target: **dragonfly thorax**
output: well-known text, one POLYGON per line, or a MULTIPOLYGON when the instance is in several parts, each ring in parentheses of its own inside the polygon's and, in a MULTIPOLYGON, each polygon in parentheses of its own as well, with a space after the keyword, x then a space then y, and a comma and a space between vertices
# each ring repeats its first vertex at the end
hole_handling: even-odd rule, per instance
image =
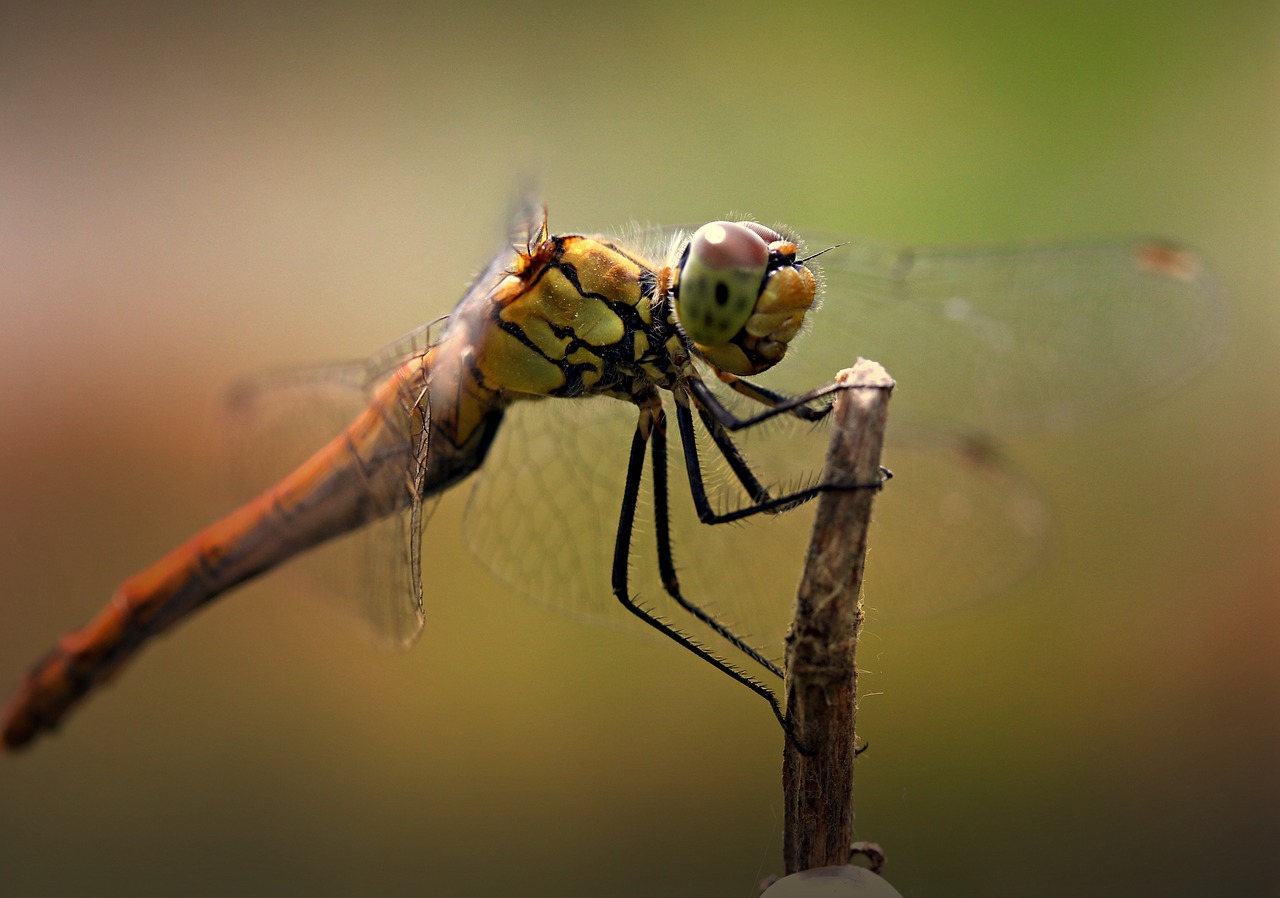
POLYGON ((594 394, 631 396, 642 383, 665 385, 672 382, 681 344, 658 296, 656 267, 603 239, 577 235, 544 236, 517 257, 516 263, 486 295, 454 312, 467 320, 466 344, 471 354, 467 375, 490 394, 503 396, 504 401, 533 396, 573 397, 594 394))

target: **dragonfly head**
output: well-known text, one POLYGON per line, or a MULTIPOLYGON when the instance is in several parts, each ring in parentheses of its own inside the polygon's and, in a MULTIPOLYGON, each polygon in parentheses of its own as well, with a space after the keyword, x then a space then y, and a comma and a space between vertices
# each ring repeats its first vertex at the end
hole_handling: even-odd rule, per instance
POLYGON ((796 259, 797 245, 771 229, 754 222, 715 221, 700 227, 691 237, 671 273, 673 302, 677 320, 700 354, 722 371, 742 376, 754 375, 773 366, 784 357, 789 341, 800 331, 807 311, 813 306, 817 286, 812 272, 796 259))

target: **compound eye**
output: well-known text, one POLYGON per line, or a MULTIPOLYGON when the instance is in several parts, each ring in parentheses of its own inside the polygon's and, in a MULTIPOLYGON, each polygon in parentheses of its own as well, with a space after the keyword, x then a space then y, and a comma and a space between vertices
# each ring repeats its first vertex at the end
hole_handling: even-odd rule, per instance
POLYGON ((778 232, 759 223, 752 221, 745 221, 740 224, 758 234, 764 240, 766 244, 771 244, 782 241, 784 238, 778 232))
POLYGON ((707 346, 725 345, 740 331, 752 314, 763 285, 769 253, 767 244, 755 230, 736 222, 718 221, 701 226, 692 236, 688 252, 679 275, 676 311, 687 335, 695 342, 707 346))

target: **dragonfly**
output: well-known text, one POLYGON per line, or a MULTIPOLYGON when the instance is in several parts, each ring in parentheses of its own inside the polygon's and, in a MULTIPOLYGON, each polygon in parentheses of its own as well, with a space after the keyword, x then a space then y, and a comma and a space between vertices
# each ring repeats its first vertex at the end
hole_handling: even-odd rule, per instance
MULTIPOLYGON (((424 628, 422 533, 438 496, 466 480, 476 481, 464 524, 470 545, 499 577, 534 595, 591 618, 607 608, 643 623, 765 699, 786 729, 785 712, 767 678, 783 674, 767 644, 710 601, 742 559, 699 548, 702 535, 782 522, 828 486, 816 472, 837 372, 861 356, 882 361, 903 387, 894 403, 892 433, 913 434, 951 459, 929 483, 982 485, 928 496, 922 517, 971 535, 965 556, 995 544, 1034 546, 1043 527, 1035 501, 1001 463, 997 439, 1016 432, 1067 427, 1143 393, 1167 390, 1203 365, 1223 344, 1228 316, 1218 283, 1193 253, 1171 242, 1149 239, 1033 246, 915 250, 866 240, 810 239, 747 219, 608 235, 550 233, 545 207, 529 203, 514 217, 508 240, 470 284, 450 314, 359 362, 287 372, 241 386, 231 402, 243 418, 279 422, 293 413, 353 407, 350 419, 320 426, 326 440, 272 485, 117 587, 106 607, 83 628, 66 634, 25 674, 3 714, 3 745, 14 750, 57 728, 69 712, 128 663, 148 641, 237 586, 343 535, 365 562, 344 592, 383 642, 407 648, 424 628), (688 489, 674 490, 667 432, 674 419, 688 489), (657 558, 637 572, 640 542, 657 558), (655 585, 637 592, 631 579, 639 572, 655 585), (676 540, 672 519, 693 521, 676 540), (655 611, 653 597, 664 599, 673 611, 655 611)), ((945 593, 984 592, 1023 562, 999 556, 966 586, 957 566, 943 562, 945 593)))

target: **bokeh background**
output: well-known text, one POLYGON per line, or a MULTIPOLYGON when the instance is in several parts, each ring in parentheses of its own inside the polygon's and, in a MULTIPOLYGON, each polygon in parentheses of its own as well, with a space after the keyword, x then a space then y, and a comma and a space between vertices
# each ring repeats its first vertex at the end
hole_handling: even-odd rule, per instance
MULTIPOLYGON (((1235 338, 1220 363, 1171 395, 1064 436, 1021 438, 1009 448, 1054 508, 1054 541, 1041 568, 1011 591, 963 614, 869 628, 862 650, 858 834, 886 846, 891 880, 906 896, 1277 894, 1280 583, 1280 303, 1280 6, 1272 2, 635 4, 476 2, 458 5, 218 4, 4 4, 0 35, 0 680, 13 683, 56 634, 89 618, 116 584, 224 509, 217 485, 221 396, 236 376, 285 364, 361 355, 447 308, 491 248, 513 190, 536 176, 561 229, 707 219, 740 209, 774 220, 916 244, 1163 233, 1196 245, 1222 276, 1234 302, 1235 338)), ((459 495, 443 502, 430 526, 429 633, 411 654, 378 653, 268 578, 160 641, 56 737, 0 764, 0 892, 6 895, 752 895, 756 879, 780 868, 780 731, 758 700, 675 649, 553 616, 496 583, 464 548, 459 495)))

